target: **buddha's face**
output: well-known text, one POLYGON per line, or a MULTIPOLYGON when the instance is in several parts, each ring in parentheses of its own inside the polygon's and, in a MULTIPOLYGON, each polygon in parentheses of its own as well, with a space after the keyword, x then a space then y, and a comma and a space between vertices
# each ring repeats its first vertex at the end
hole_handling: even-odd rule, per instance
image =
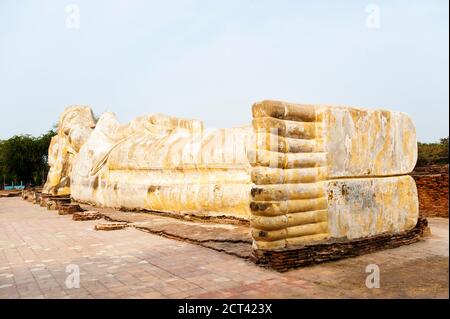
POLYGON ((78 152, 81 147, 86 141, 95 126, 95 123, 91 109, 88 107, 80 107, 76 106, 67 108, 61 117, 58 128, 58 135, 62 137, 63 136, 67 137, 67 142, 70 144, 74 151, 78 152))
POLYGON ((82 146, 86 142, 95 126, 95 121, 90 107, 76 106, 66 108, 59 121, 57 135, 53 138, 49 148, 49 162, 50 168, 47 180, 43 190, 46 193, 51 193, 57 195, 70 194, 70 175, 72 167, 72 162, 82 146))

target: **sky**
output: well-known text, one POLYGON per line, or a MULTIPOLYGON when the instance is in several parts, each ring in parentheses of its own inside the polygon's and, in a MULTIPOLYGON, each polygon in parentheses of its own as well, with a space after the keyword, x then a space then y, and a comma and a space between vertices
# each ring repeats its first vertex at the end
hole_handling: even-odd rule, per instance
POLYGON ((208 128, 232 127, 251 123, 251 104, 264 99, 275 99, 299 103, 330 104, 391 109, 408 113, 415 123, 419 142, 432 142, 449 135, 449 4, 447 0, 323 1, 279 0, 133 0, 21 0, 0 0, 0 140, 19 134, 40 135, 53 127, 65 106, 77 104, 91 106, 97 116, 108 110, 114 112, 123 124, 140 115, 158 113, 203 120, 208 128))

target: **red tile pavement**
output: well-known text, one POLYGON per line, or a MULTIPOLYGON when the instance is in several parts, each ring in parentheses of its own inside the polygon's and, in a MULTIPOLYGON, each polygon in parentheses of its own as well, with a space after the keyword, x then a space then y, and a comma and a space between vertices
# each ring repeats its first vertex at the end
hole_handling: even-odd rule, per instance
POLYGON ((94 225, 100 221, 74 222, 70 216, 60 216, 54 211, 50 211, 17 198, 0 198, 0 298, 308 298, 435 297, 448 298, 448 219, 430 219, 433 237, 417 244, 331 263, 281 273, 261 268, 242 259, 203 247, 158 236, 130 228, 114 231, 94 231, 94 225), (379 264, 381 272, 381 289, 368 289, 365 285, 366 276, 365 267, 372 263, 379 264), (80 272, 80 288, 71 288, 66 285, 66 280, 71 273, 66 271, 70 265, 78 265, 80 272))

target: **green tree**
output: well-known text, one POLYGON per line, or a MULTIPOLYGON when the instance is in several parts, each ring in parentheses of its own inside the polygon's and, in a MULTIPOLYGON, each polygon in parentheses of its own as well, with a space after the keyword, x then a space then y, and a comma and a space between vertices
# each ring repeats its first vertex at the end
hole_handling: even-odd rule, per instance
POLYGON ((444 138, 441 138, 438 143, 418 143, 418 157, 417 166, 423 166, 433 164, 442 164, 449 163, 449 154, 448 156, 449 148, 449 138, 448 137, 444 138))
POLYGON ((17 135, 6 140, 0 141, 0 171, 1 177, 6 184, 17 184, 21 182, 28 184, 41 185, 45 180, 48 171, 47 156, 51 138, 56 133, 52 130, 38 137, 34 137, 29 135, 17 135))

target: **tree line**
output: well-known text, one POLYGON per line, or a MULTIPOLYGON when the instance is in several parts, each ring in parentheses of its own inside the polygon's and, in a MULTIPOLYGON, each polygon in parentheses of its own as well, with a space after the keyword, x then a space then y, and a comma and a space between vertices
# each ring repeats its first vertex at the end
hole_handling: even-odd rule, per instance
POLYGON ((445 138, 440 138, 439 142, 431 143, 424 143, 418 142, 418 160, 416 166, 424 166, 434 164, 449 164, 449 137, 445 138))
POLYGON ((48 171, 48 150, 51 139, 56 133, 53 129, 37 137, 29 135, 17 135, 5 140, 0 140, 0 185, 18 185, 22 183, 29 186, 44 185, 48 171))

